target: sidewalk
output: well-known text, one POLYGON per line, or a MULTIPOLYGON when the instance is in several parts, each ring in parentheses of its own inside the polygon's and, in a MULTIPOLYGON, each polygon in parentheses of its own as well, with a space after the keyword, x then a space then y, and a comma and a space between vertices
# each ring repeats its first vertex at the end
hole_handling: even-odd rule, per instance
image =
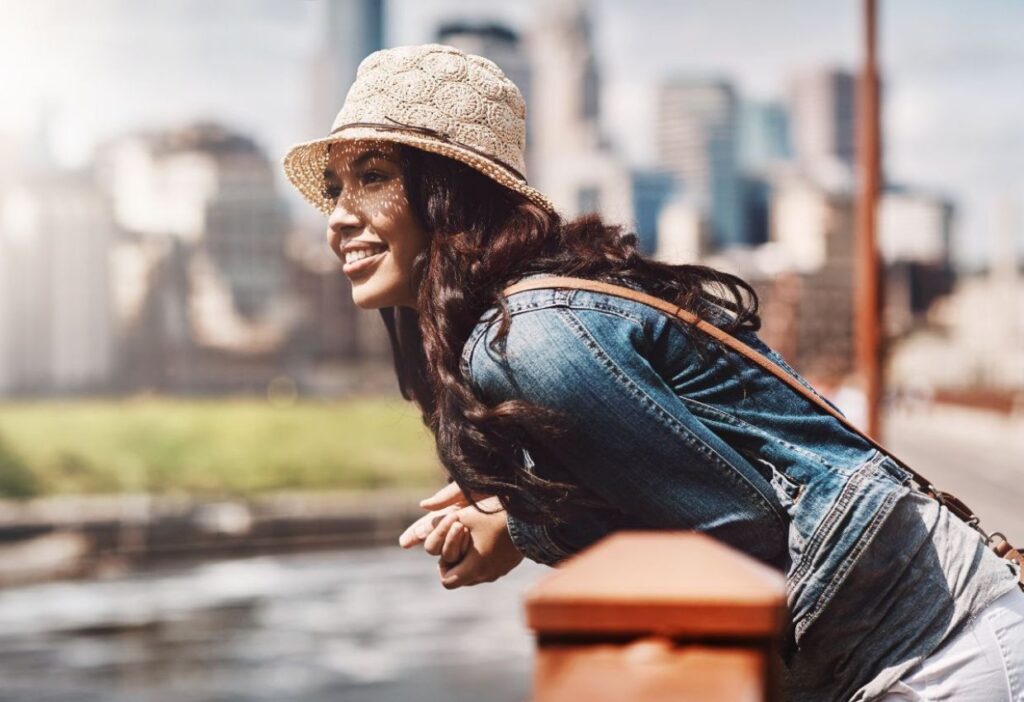
POLYGON ((883 417, 882 444, 943 490, 954 493, 964 501, 981 517, 984 527, 1004 531, 1014 542, 1024 541, 1024 455, 1024 419, 979 410, 940 405, 918 411, 894 410, 883 417))

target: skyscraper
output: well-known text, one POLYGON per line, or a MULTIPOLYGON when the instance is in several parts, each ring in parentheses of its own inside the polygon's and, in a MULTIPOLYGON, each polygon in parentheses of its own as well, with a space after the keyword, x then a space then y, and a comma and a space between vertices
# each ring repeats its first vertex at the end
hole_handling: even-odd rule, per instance
POLYGON ((170 236, 207 255, 228 287, 237 313, 250 318, 262 315, 283 287, 284 237, 288 229, 287 213, 277 190, 273 165, 251 139, 211 123, 199 123, 162 133, 127 137, 111 145, 103 156, 106 181, 119 225, 125 230, 147 236, 170 236))
POLYGON ((533 103, 528 105, 535 129, 538 154, 545 160, 551 155, 597 149, 602 143, 598 125, 599 83, 591 38, 592 32, 585 2, 579 0, 557 0, 543 5, 537 16, 529 38, 534 67, 533 103))
POLYGON ((853 73, 834 69, 822 69, 799 74, 791 81, 789 89, 789 102, 792 138, 797 162, 802 169, 816 175, 839 169, 852 170, 855 157, 855 104, 856 82, 853 73))
POLYGON ((529 35, 530 54, 533 67, 531 91, 532 103, 528 103, 528 122, 532 122, 533 146, 530 179, 568 216, 596 212, 613 221, 627 222, 633 219, 632 183, 628 168, 602 136, 599 125, 599 83, 586 4, 583 0, 553 0, 541 5, 529 35))
POLYGON ((637 236, 640 250, 644 255, 653 255, 658 247, 658 231, 659 217, 666 204, 679 195, 677 180, 672 174, 656 170, 638 169, 631 173, 634 230, 637 236))
POLYGON ((311 76, 310 136, 321 136, 339 110, 355 77, 359 63, 369 54, 384 47, 385 16, 384 11, 384 0, 327 0, 323 4, 324 11, 322 45, 314 60, 311 76))
POLYGON ((722 80, 695 78, 678 78, 661 85, 658 95, 656 141, 660 167, 675 174, 682 183, 687 199, 706 217, 710 227, 712 245, 717 248, 744 243, 743 216, 737 157, 737 97, 731 84, 722 80))
POLYGON ((782 105, 772 102, 744 102, 740 111, 738 149, 738 160, 741 168, 744 172, 761 174, 780 162, 791 158, 792 152, 788 114, 782 105))
POLYGON ((109 253, 114 230, 107 202, 86 174, 57 173, 48 171, 14 180, 0 198, 0 393, 70 392, 96 389, 106 383, 113 369, 114 335, 111 314, 109 253))

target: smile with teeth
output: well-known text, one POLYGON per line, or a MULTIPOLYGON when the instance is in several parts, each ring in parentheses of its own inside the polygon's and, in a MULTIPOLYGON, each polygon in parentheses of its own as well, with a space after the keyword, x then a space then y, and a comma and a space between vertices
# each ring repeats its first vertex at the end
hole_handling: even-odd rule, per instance
POLYGON ((353 263, 357 261, 384 253, 387 249, 384 247, 373 247, 375 248, 358 249, 354 251, 350 251, 346 253, 344 261, 347 264, 353 263))

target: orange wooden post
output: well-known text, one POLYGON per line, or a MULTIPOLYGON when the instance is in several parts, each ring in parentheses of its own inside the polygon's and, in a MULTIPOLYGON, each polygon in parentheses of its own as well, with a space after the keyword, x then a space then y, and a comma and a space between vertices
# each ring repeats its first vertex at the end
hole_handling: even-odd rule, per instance
POLYGON ((778 698, 777 648, 785 620, 785 582, 782 574, 705 536, 686 532, 619 532, 583 552, 531 588, 526 597, 527 622, 538 638, 533 702, 633 702, 698 702, 771 700, 778 698))

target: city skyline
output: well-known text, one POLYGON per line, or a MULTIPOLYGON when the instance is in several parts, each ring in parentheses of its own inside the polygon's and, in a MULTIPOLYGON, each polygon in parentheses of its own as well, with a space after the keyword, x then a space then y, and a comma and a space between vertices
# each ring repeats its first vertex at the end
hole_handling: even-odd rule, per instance
MULTIPOLYGON (((24 5, 6 2, 9 17, 0 65, 28 67, 5 82, 0 132, 25 137, 45 111, 52 121, 53 146, 61 165, 83 165, 98 142, 143 127, 169 128, 200 118, 216 119, 254 137, 274 160, 292 143, 311 136, 309 69, 321 32, 316 31, 323 3, 251 3, 227 2, 211 5, 190 2, 158 7, 98 0, 72 5, 55 1, 24 5), (41 37, 52 49, 38 51, 41 37)), ((927 3, 916 1, 882 5, 881 50, 885 81, 886 170, 892 181, 913 183, 954 198, 958 206, 959 233, 953 252, 962 263, 988 263, 994 201, 1024 197, 1024 184, 1015 167, 1024 155, 1024 97, 1012 88, 1024 62, 1024 44, 1015 41, 1014 17, 1024 11, 995 1, 978 3, 969 11, 951 2, 927 3), (923 22, 923 31, 904 31, 923 22)), ((633 165, 651 165, 655 93, 659 81, 677 74, 727 78, 743 100, 781 100, 794 71, 827 66, 855 68, 859 27, 857 2, 773 4, 770 10, 751 2, 724 2, 712 6, 644 0, 625 6, 603 0, 590 3, 602 84, 602 121, 613 142, 633 165)), ((387 5, 387 45, 431 41, 440 23, 451 19, 494 20, 525 30, 535 18, 536 3, 425 1, 391 0, 387 5)))

